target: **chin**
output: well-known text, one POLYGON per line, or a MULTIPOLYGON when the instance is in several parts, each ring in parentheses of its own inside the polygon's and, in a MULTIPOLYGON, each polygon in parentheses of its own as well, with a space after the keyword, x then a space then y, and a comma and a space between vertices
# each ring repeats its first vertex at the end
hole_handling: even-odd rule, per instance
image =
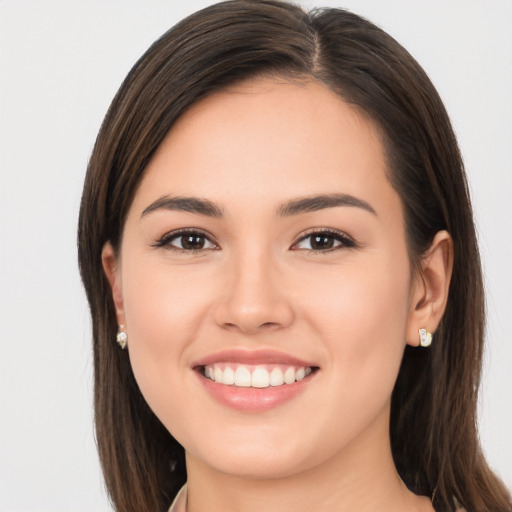
POLYGON ((257 429, 245 429, 237 435, 232 431, 224 436, 220 437, 213 435, 203 439, 203 443, 194 443, 195 446, 188 446, 184 442, 187 458, 192 458, 200 464, 208 467, 213 471, 222 473, 237 478, 256 480, 268 480, 285 478, 312 468, 322 460, 322 455, 319 451, 314 449, 315 444, 308 443, 305 438, 282 429, 277 432, 261 427, 257 429))
POLYGON ((301 465, 303 461, 299 461, 297 456, 292 456, 288 457, 282 453, 269 453, 260 451, 258 454, 245 452, 234 454, 226 454, 222 457, 203 458, 201 462, 215 471, 237 478, 252 480, 269 480, 285 478, 307 469, 301 465))

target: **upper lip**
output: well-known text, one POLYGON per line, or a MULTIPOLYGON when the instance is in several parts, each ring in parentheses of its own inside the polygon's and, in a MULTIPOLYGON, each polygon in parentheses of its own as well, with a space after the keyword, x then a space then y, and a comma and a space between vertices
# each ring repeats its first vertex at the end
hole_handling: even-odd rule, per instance
POLYGON ((227 349, 206 356, 194 362, 191 367, 204 366, 222 362, 228 362, 251 365, 276 364, 280 364, 301 367, 316 367, 311 363, 283 352, 272 349, 261 349, 257 350, 239 349, 227 349))

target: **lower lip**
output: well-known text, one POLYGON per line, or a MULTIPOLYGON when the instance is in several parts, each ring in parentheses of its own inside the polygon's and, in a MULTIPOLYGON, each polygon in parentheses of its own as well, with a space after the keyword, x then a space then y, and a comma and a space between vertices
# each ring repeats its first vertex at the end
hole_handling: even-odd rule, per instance
POLYGON ((212 397, 222 404, 241 411, 248 412, 263 412, 284 404, 292 400, 306 389, 316 373, 315 371, 302 380, 291 384, 286 384, 279 386, 271 386, 264 388, 241 387, 219 384, 204 376, 198 372, 198 376, 205 388, 212 397))

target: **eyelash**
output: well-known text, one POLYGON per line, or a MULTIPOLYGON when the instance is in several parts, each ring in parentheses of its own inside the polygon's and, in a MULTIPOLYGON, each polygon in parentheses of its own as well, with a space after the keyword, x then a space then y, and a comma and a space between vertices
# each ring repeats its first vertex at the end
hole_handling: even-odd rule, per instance
MULTIPOLYGON (((166 234, 152 245, 157 248, 164 248, 182 254, 194 255, 207 250, 218 250, 219 248, 210 238, 207 233, 196 228, 187 228, 175 231, 166 234), (203 237, 215 247, 196 249, 186 249, 173 246, 171 242, 187 235, 190 236, 198 236, 203 237)), ((339 245, 325 249, 304 249, 309 254, 323 254, 333 252, 345 248, 353 248, 357 246, 354 240, 342 232, 331 228, 312 228, 305 233, 295 242, 291 245, 291 250, 301 250, 292 248, 315 235, 334 239, 334 243, 339 241, 339 245)))

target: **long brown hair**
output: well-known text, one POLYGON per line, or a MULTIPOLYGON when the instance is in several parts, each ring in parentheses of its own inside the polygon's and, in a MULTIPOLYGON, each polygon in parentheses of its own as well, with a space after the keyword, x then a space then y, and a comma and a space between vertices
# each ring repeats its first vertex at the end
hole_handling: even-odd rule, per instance
POLYGON ((213 5, 186 18, 156 41, 130 71, 109 108, 90 159, 81 204, 78 236, 79 264, 92 315, 95 377, 95 417, 98 448, 108 490, 117 511, 164 511, 186 478, 183 449, 147 406, 134 379, 127 354, 115 345, 116 318, 109 285, 102 270, 101 251, 107 241, 119 250, 125 218, 145 168, 158 147, 179 116, 196 101, 236 81, 262 75, 317 79, 372 118, 381 130, 387 155, 389 180, 399 194, 404 207, 408 247, 414 267, 439 230, 448 229, 454 241, 454 267, 446 312, 429 350, 406 349, 392 398, 390 433, 395 464, 404 482, 416 493, 430 496, 437 511, 453 511, 459 504, 471 512, 510 511, 510 495, 489 468, 480 449, 476 427, 476 410, 484 334, 484 303, 481 270, 469 196, 461 156, 447 113, 432 83, 410 54, 385 32, 363 18, 341 9, 319 9, 306 13, 300 7, 274 0, 236 0, 213 5))

